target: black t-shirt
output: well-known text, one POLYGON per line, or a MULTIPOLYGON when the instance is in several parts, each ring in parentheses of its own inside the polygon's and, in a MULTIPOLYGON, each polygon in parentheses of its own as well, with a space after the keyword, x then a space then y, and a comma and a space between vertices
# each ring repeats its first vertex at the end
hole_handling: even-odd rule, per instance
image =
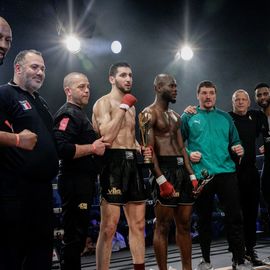
POLYGON ((79 158, 73 159, 76 149, 75 144, 82 145, 87 144, 91 144, 98 138, 87 116, 83 110, 79 107, 71 103, 65 103, 57 112, 54 117, 54 136, 56 141, 58 153, 61 160, 60 163, 60 174, 73 174, 77 175, 82 174, 87 174, 92 176, 96 176, 97 170, 97 165, 94 159, 94 155, 89 155, 79 158))
POLYGON ((229 113, 232 117, 235 125, 238 131, 242 146, 244 147, 244 155, 241 161, 241 165, 243 166, 253 164, 255 164, 256 160, 256 139, 260 133, 262 128, 262 123, 260 117, 260 116, 257 111, 251 110, 250 110, 245 114, 247 115, 240 115, 236 114, 233 112, 229 112, 229 113))
POLYGON ((52 134, 53 120, 46 103, 36 91, 33 96, 13 83, 9 83, 0 87, 0 130, 17 133, 27 129, 37 134, 38 137, 36 145, 32 151, 24 150, 19 148, 0 146, 0 196, 16 196, 20 192, 24 192, 18 187, 23 181, 51 181, 57 175, 58 165, 58 158, 56 149, 52 134), (11 126, 7 125, 8 122, 11 126))

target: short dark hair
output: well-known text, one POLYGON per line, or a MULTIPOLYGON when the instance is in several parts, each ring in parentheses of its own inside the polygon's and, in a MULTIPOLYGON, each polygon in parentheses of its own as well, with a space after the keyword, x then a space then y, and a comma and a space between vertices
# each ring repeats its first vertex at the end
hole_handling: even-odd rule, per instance
POLYGON ((217 89, 215 84, 211 81, 204 80, 206 81, 201 81, 197 86, 197 91, 198 95, 200 93, 200 89, 203 87, 210 88, 214 88, 216 93, 217 91, 217 89))
POLYGON ((14 62, 14 66, 19 63, 20 64, 22 63, 25 58, 25 57, 28 53, 32 53, 37 55, 42 56, 42 53, 38 51, 33 49, 28 49, 30 50, 24 50, 19 52, 15 58, 14 62))
POLYGON ((270 88, 270 86, 266 83, 262 82, 260 83, 259 83, 255 86, 254 91, 255 91, 260 88, 267 87, 265 88, 270 88))
POLYGON ((111 65, 109 71, 109 76, 113 76, 114 77, 116 75, 117 71, 118 68, 121 67, 127 67, 131 69, 131 66, 126 62, 118 62, 116 63, 111 65))

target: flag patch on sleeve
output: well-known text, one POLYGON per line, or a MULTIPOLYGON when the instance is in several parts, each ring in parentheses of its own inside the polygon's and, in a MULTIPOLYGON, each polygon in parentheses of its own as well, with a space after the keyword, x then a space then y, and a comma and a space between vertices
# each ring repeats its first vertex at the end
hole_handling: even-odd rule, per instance
POLYGON ((65 131, 69 121, 69 118, 66 117, 64 118, 60 121, 59 128, 59 130, 64 131, 65 131))
POLYGON ((28 110, 32 109, 31 104, 28 102, 30 101, 24 100, 18 102, 21 104, 21 105, 24 111, 27 110, 28 110))

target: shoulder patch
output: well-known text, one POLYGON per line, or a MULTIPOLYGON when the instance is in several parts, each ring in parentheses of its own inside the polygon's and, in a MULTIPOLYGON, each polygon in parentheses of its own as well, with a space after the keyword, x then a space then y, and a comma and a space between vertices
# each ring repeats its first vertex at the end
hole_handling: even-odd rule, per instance
POLYGON ((60 122, 59 126, 59 130, 64 131, 65 131, 67 126, 70 119, 67 117, 63 118, 60 122))
POLYGON ((21 105, 23 109, 24 110, 28 110, 32 109, 31 104, 28 102, 30 101, 24 100, 18 102, 21 104, 21 105))

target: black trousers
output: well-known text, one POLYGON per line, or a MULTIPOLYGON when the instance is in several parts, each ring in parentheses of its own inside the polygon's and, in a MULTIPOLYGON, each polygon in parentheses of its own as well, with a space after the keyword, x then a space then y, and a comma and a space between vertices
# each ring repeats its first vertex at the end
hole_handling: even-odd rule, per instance
POLYGON ((233 258, 236 263, 243 263, 245 253, 243 231, 243 218, 240 205, 238 183, 237 178, 235 173, 225 173, 216 175, 204 188, 202 192, 196 200, 195 205, 198 216, 198 227, 200 243, 203 257, 206 261, 210 262, 210 250, 212 234, 211 230, 212 210, 213 212, 214 195, 217 194, 221 204, 223 206, 225 215, 225 225, 227 232, 227 237, 229 245, 233 254, 233 258))
POLYGON ((61 254, 61 258, 62 270, 81 270, 81 257, 80 255, 84 248, 90 222, 90 213, 95 187, 95 179, 88 175, 81 175, 77 174, 75 175, 71 175, 59 176, 59 192, 61 197, 63 214, 64 244, 61 254))
POLYGON ((52 187, 51 182, 38 182, 38 179, 31 180, 27 179, 19 184, 21 187, 18 196, 10 198, 0 197, 0 270, 51 270, 53 242, 53 225, 52 196, 52 187))
POLYGON ((249 165, 240 167, 237 171, 237 175, 239 184, 240 195, 242 211, 243 211, 244 228, 245 246, 247 251, 251 250, 255 247, 256 243, 256 224, 258 213, 260 198, 260 178, 258 170, 255 165, 249 165))
POLYGON ((261 187, 264 200, 268 208, 268 213, 270 217, 270 161, 265 161, 264 164, 262 173, 261 177, 261 181, 262 187, 261 187))

